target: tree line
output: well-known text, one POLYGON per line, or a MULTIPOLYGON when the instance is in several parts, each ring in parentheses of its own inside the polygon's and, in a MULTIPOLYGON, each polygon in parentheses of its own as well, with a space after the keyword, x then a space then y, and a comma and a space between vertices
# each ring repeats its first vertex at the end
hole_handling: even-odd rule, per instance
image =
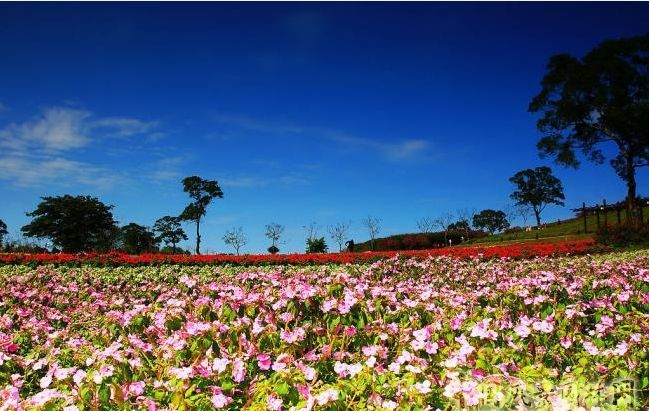
MULTIPOLYGON (((119 227, 112 214, 113 206, 105 204, 95 197, 66 195, 54 197, 43 197, 35 210, 27 213, 33 220, 20 229, 25 236, 51 240, 56 250, 71 253, 90 251, 104 252, 118 250, 131 254, 158 252, 175 253, 184 252, 176 245, 189 238, 180 223, 187 222, 195 224, 195 253, 200 254, 201 237, 200 226, 209 206, 214 199, 223 198, 223 192, 217 181, 204 179, 196 175, 182 179, 183 190, 189 195, 191 201, 178 216, 165 215, 156 220, 152 228, 132 222, 119 227), (159 249, 161 242, 165 247, 159 249)), ((541 167, 533 170, 523 170, 510 179, 518 188, 512 195, 519 205, 533 210, 540 225, 540 212, 550 203, 559 204, 564 197, 560 181, 552 175, 549 168, 541 167)), ((444 244, 448 230, 465 230, 467 240, 471 228, 487 231, 492 234, 510 227, 503 211, 486 209, 477 214, 459 213, 459 221, 452 221, 453 217, 448 213, 436 219, 424 218, 416 223, 422 233, 431 233, 435 227, 444 233, 444 244)), ((338 244, 339 251, 343 251, 343 243, 346 250, 353 251, 353 241, 347 238, 351 223, 337 223, 327 227, 328 236, 338 244)), ((328 246, 324 236, 318 236, 319 227, 313 222, 304 227, 307 233, 306 253, 328 252, 328 246)), ((278 253, 285 227, 274 222, 265 226, 265 235, 271 243, 267 251, 273 254, 278 253)), ((242 227, 225 231, 222 240, 238 254, 248 240, 242 227)), ((381 219, 369 216, 360 222, 367 229, 372 249, 381 230, 381 219)), ((0 243, 7 232, 6 224, 0 220, 0 243)))

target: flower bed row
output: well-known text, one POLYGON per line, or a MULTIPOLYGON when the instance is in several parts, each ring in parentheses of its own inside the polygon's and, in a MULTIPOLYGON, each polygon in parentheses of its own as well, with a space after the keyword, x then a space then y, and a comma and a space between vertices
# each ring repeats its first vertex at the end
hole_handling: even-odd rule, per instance
POLYGON ((420 259, 432 256, 449 256, 461 258, 478 257, 488 258, 507 257, 514 258, 571 254, 572 255, 583 254, 598 250, 592 240, 564 242, 521 244, 490 246, 454 247, 425 250, 395 251, 352 253, 304 254, 248 255, 239 256, 222 254, 210 255, 178 255, 156 254, 129 255, 120 253, 100 254, 93 253, 77 254, 0 254, 0 263, 9 264, 87 264, 111 266, 123 265, 179 264, 188 265, 215 264, 250 265, 272 265, 295 264, 301 265, 316 264, 329 264, 366 263, 396 256, 411 257, 420 259))
POLYGON ((92 267, 4 265, 0 269, 0 410, 202 410, 225 409, 272 410, 390 410, 479 409, 552 409, 556 410, 639 409, 649 406, 649 268, 649 252, 596 256, 487 260, 440 257, 421 259, 388 259, 364 265, 241 267, 195 266, 92 267))

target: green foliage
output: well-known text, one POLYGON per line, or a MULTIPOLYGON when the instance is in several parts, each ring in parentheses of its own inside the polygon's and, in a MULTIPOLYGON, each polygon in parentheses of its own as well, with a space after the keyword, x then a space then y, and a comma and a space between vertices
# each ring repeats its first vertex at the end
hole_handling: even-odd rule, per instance
POLYGON ((490 234, 507 229, 510 225, 508 221, 504 212, 500 210, 485 209, 473 216, 473 226, 478 229, 482 229, 487 230, 490 234))
POLYGON ((183 189, 194 201, 187 205, 178 218, 183 221, 191 221, 196 223, 196 254, 200 254, 200 220, 206 213, 207 206, 211 203, 214 198, 223 198, 223 193, 217 181, 203 179, 197 176, 192 176, 182 179, 183 189))
POLYGON ((107 251, 112 249, 119 233, 111 211, 112 207, 104 204, 96 198, 88 196, 75 196, 66 195, 54 197, 44 197, 35 210, 26 215, 34 218, 32 222, 22 227, 22 232, 28 237, 49 238, 55 246, 62 248, 64 252, 73 253, 83 251, 107 251))
POLYGON ((649 245, 649 225, 624 224, 615 226, 607 225, 600 228, 597 232, 596 237, 596 241, 601 244, 621 247, 635 245, 649 245))
POLYGON ((452 223, 448 226, 448 230, 450 231, 469 230, 470 228, 468 221, 464 220, 459 220, 458 222, 452 223))
POLYGON ((567 54, 560 54, 551 57, 547 66, 547 71, 542 81, 542 91, 530 102, 529 111, 543 114, 536 126, 545 136, 536 144, 541 156, 553 156, 557 163, 577 168, 580 164, 576 151, 580 150, 590 161, 601 163, 606 159, 602 150, 603 144, 612 143, 618 151, 610 161, 617 174, 627 183, 627 206, 630 211, 635 210, 636 184, 636 168, 649 165, 649 140, 646 136, 649 128, 649 60, 647 56, 649 49, 649 34, 630 38, 604 41, 580 59, 567 54))
POLYGON ((319 238, 310 238, 306 240, 306 253, 326 253, 328 248, 324 236, 319 238))
POLYGON ((266 250, 271 254, 276 254, 280 251, 278 247, 274 245, 272 245, 266 250))
POLYGON ((5 224, 4 221, 0 220, 0 246, 2 246, 4 236, 8 234, 6 222, 5 224))
POLYGON ((181 221, 179 217, 165 216, 156 221, 153 227, 154 232, 158 233, 157 240, 164 242, 166 246, 171 245, 171 250, 175 250, 176 244, 183 240, 187 240, 188 238, 185 232, 182 228, 180 222, 181 221))
POLYGON ((538 225, 540 225, 540 214, 548 204, 564 205, 565 196, 563 192, 563 188, 560 180, 552 175, 552 170, 548 167, 543 166, 532 169, 527 169, 518 172, 508 180, 516 186, 516 190, 509 196, 516 201, 516 205, 532 207, 538 225))
POLYGON ((152 252, 157 250, 157 245, 159 241, 155 236, 153 232, 149 231, 146 227, 141 226, 135 223, 130 223, 120 229, 121 233, 122 247, 123 251, 129 254, 140 254, 143 252, 152 252))

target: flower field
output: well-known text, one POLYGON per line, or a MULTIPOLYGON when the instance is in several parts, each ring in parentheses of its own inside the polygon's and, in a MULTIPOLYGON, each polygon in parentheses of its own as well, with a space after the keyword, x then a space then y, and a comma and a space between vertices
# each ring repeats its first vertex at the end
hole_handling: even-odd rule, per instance
POLYGON ((422 259, 432 256, 449 256, 461 258, 479 257, 483 258, 506 257, 516 258, 536 256, 567 255, 584 254, 598 249, 593 240, 581 240, 544 243, 493 245, 449 247, 436 249, 401 251, 385 251, 354 253, 277 254, 243 255, 213 254, 215 255, 153 254, 130 255, 121 253, 99 254, 95 253, 73 254, 28 254, 14 253, 0 254, 0 263, 11 264, 91 264, 100 266, 170 264, 194 265, 211 264, 252 265, 303 264, 329 264, 366 263, 396 256, 410 257, 422 259))
POLYGON ((0 267, 0 410, 209 410, 213 409, 298 410, 573 409, 645 409, 649 404, 649 251, 527 259, 424 256, 348 264, 240 266, 183 265, 118 266, 5 264, 0 267))

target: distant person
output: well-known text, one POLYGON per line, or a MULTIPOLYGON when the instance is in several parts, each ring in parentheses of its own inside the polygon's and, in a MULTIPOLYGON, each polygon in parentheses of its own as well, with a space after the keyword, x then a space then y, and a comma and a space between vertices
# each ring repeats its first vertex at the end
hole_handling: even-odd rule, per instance
POLYGON ((348 252, 354 252, 354 242, 353 240, 349 240, 345 243, 348 252))
POLYGON ((557 221, 557 225, 561 225, 561 221, 559 218, 557 221))

